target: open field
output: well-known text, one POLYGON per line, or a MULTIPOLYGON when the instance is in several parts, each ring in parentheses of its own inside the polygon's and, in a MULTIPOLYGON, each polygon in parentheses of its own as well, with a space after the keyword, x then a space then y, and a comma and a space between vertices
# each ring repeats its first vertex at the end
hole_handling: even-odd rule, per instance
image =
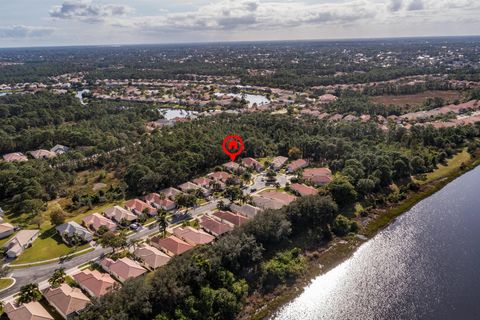
POLYGON ((447 177, 456 171, 460 168, 462 164, 467 164, 471 159, 471 155, 467 151, 467 149, 465 149, 447 161, 447 165, 439 165, 437 170, 433 172, 425 174, 426 178, 425 180, 420 180, 414 179, 414 181, 420 184, 424 184, 429 183, 436 180, 447 177))
POLYGON ((427 98, 442 97, 448 104, 448 102, 452 103, 454 100, 462 98, 462 92, 453 90, 447 91, 442 91, 439 90, 435 91, 428 91, 420 93, 409 95, 388 95, 372 97, 369 99, 375 103, 379 103, 387 105, 393 104, 394 105, 406 106, 419 105, 423 103, 427 98))
POLYGON ((10 286, 14 281, 14 279, 10 278, 1 278, 0 281, 0 290, 2 290, 10 286))

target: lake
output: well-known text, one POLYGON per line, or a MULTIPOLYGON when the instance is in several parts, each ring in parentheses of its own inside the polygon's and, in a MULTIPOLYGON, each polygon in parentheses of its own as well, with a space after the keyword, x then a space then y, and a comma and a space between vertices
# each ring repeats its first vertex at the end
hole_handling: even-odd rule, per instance
POLYGON ((189 116, 197 114, 198 113, 194 111, 190 111, 179 109, 157 109, 164 115, 165 119, 170 120, 176 118, 185 118, 189 116))
POLYGON ((81 104, 83 105, 86 103, 83 100, 83 95, 84 93, 88 93, 91 91, 87 89, 83 89, 85 90, 78 91, 76 95, 77 98, 79 99, 81 104))
POLYGON ((300 296, 277 312, 272 318, 276 320, 362 319, 458 319, 467 320, 480 318, 480 167, 452 182, 439 192, 419 203, 389 226, 359 248, 351 258, 329 272, 314 279, 300 296))
MULTIPOLYGON (((246 101, 248 102, 250 108, 255 104, 257 104, 257 106, 260 106, 264 104, 270 103, 270 102, 265 96, 261 95, 245 94, 244 96, 246 101)), ((214 95, 219 96, 221 96, 226 95, 230 97, 241 99, 242 98, 242 94, 227 94, 217 93, 214 95)))

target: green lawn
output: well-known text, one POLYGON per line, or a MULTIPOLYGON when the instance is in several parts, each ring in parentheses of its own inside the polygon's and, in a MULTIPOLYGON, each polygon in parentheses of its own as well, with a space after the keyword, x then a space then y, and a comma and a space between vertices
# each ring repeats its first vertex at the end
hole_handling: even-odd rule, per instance
POLYGON ((459 169, 461 165, 470 162, 471 156, 465 148, 464 150, 453 157, 449 159, 447 165, 439 165, 437 170, 433 172, 426 174, 426 180, 414 180, 421 184, 429 183, 429 182, 437 180, 448 176, 455 171, 459 169))
POLYGON ((40 235, 38 239, 34 241, 31 247, 26 249, 15 261, 11 263, 12 266, 17 264, 30 263, 51 259, 57 258, 88 248, 88 244, 83 245, 76 248, 70 247, 63 242, 58 234, 54 234, 55 229, 51 229, 45 232, 40 235))
POLYGON ((14 281, 12 278, 1 278, 0 281, 0 290, 2 290, 10 286, 14 281))

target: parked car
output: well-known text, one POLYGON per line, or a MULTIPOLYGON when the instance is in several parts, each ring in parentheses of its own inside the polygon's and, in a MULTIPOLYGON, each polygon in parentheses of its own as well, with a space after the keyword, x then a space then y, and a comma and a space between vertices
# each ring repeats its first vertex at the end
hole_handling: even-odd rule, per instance
POLYGON ((251 188, 250 190, 251 192, 255 192, 258 190, 255 188, 251 188))
POLYGON ((135 230, 135 231, 139 229, 140 227, 140 225, 136 223, 132 223, 131 225, 130 223, 130 229, 135 230))

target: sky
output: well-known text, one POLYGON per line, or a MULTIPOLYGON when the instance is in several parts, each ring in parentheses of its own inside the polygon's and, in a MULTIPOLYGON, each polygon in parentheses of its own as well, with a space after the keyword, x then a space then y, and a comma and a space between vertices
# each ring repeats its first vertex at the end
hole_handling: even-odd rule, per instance
POLYGON ((480 35, 480 1, 474 0, 296 0, 288 1, 276 0, 118 0, 0 0, 0 47, 79 45, 104 45, 125 44, 241 41, 316 39, 368 38, 393 37, 480 35))

